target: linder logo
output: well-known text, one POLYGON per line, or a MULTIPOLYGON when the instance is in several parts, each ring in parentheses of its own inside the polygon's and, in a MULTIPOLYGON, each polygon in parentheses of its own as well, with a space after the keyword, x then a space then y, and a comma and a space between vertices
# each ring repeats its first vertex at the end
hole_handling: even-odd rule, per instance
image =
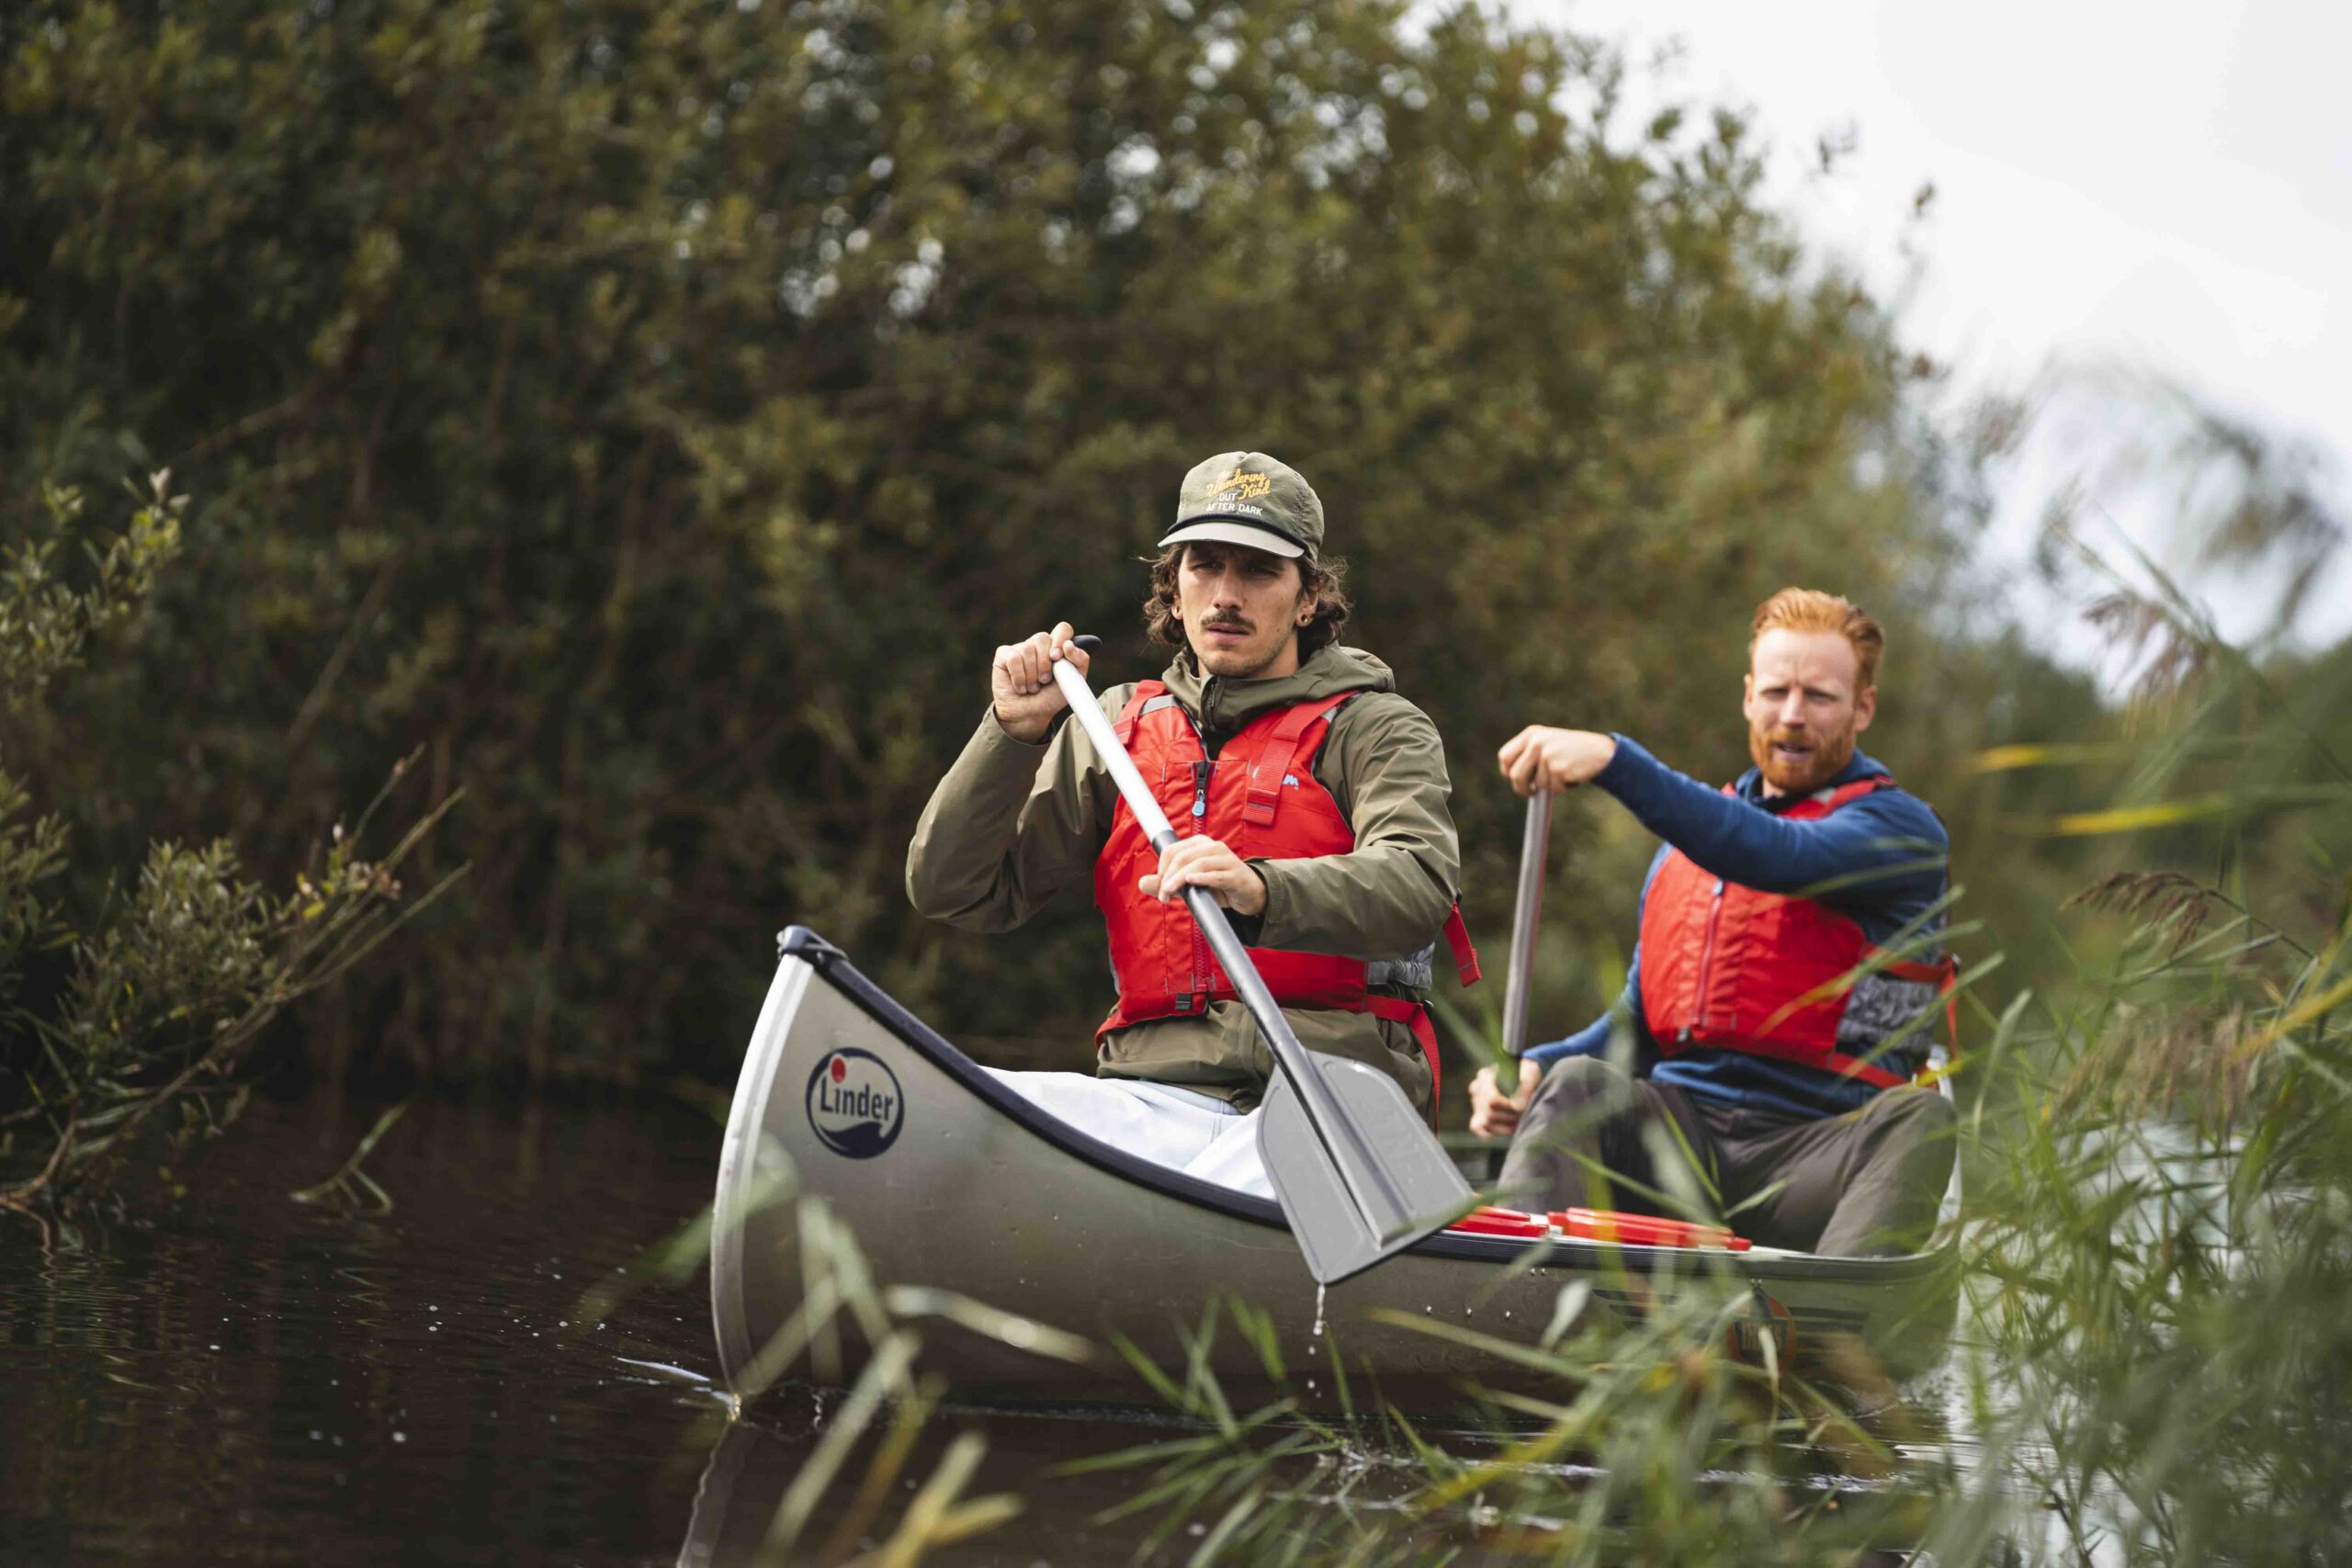
POLYGON ((887 1151, 896 1140, 903 1122, 903 1096, 896 1077, 881 1060, 867 1051, 842 1046, 829 1053, 819 1062, 808 1086, 807 1112, 811 1129, 828 1148, 849 1158, 871 1158, 887 1151))

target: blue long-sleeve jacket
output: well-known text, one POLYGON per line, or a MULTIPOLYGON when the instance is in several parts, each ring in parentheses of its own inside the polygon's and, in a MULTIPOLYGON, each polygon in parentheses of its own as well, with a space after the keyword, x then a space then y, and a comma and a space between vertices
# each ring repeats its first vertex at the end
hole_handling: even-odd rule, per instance
MULTIPOLYGON (((1856 920, 1871 942, 1883 944, 1940 900, 1947 886, 1949 840, 1944 826, 1927 804, 1899 788, 1880 788, 1824 818, 1791 821, 1780 815, 1804 796, 1764 797, 1759 773, 1748 769, 1729 795, 1667 767, 1630 739, 1617 735, 1614 758, 1594 780, 1665 841, 1644 880, 1642 901, 1668 852, 1678 848, 1708 873, 1765 892, 1814 895, 1856 920)), ((1878 1092, 1871 1086, 1837 1073, 1736 1051, 1701 1049, 1665 1058, 1644 1021, 1637 944, 1623 994, 1610 1012, 1572 1036, 1528 1050, 1526 1058, 1546 1064, 1568 1055, 1603 1054, 1618 1027, 1632 1032, 1637 1073, 1679 1087, 1696 1100, 1810 1119, 1857 1109, 1878 1092)), ((1828 788, 1889 772, 1859 750, 1828 788)))

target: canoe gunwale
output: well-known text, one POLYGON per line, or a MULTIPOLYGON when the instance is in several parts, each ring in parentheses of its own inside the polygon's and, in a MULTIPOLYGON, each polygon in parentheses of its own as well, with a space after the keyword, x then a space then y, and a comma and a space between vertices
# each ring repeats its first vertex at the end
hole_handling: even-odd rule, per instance
MULTIPOLYGON (((778 963, 798 960, 888 1032, 1002 1116, 1061 1153, 1117 1179, 1170 1198, 1260 1226, 1288 1232, 1279 1204, 1182 1174, 1102 1142, 1052 1116, 1008 1087, 858 971, 842 950, 808 927, 794 925, 778 935, 778 963)), ((1690 1249, 1617 1246, 1577 1240, 1540 1241, 1439 1232, 1399 1254, 1507 1266, 1538 1247, 1567 1267, 1601 1267, 1610 1259, 1635 1267, 1679 1266, 1691 1259, 1690 1249)), ((1892 1285, 1911 1281, 1946 1266, 1945 1248, 1892 1257, 1830 1257, 1792 1252, 1705 1254, 1727 1261, 1749 1280, 1892 1285)), ((764 1015, 730 1115, 720 1174, 716 1246, 726 1247, 729 1214, 752 1166, 750 1157, 788 1030, 770 1030, 764 1015), (764 1044, 771 1060, 757 1060, 764 1044)), ((740 1279, 740 1259, 734 1268, 714 1269, 715 1296, 724 1276, 740 1279)), ((721 1306, 722 1341, 728 1314, 721 1306)))

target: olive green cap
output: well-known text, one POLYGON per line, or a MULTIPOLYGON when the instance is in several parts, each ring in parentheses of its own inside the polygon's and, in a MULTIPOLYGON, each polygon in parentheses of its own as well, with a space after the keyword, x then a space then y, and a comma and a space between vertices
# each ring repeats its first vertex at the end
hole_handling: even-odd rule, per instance
POLYGON ((1182 484, 1174 527, 1159 541, 1161 548, 1190 540, 1215 540, 1250 547, 1288 558, 1316 558, 1324 535, 1323 508, 1314 491, 1295 469, 1262 452, 1230 452, 1212 457, 1193 468, 1182 484))

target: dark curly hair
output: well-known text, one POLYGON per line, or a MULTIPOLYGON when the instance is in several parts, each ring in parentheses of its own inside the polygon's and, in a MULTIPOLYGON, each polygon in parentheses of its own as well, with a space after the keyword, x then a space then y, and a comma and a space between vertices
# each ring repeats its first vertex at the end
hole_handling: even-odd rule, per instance
MULTIPOLYGON (((1317 607, 1312 620, 1298 631, 1299 658, 1303 661, 1337 639, 1351 608, 1344 589, 1345 560, 1329 558, 1318 562, 1303 557, 1297 558, 1303 581, 1302 600, 1312 597, 1317 607)), ((1179 543, 1151 559, 1151 589, 1142 607, 1147 629, 1153 640, 1174 647, 1189 663, 1193 656, 1178 608, 1177 575, 1185 547, 1179 543)))

